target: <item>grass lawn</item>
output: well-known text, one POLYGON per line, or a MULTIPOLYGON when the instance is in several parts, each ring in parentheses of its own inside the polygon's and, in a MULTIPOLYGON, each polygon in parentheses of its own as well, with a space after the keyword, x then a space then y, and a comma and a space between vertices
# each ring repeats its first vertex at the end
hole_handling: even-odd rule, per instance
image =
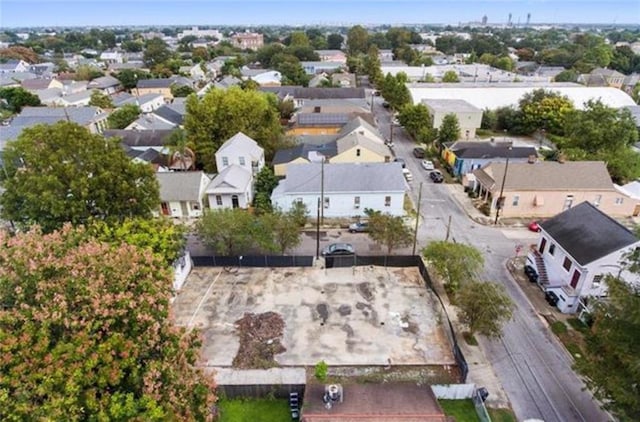
POLYGON ((491 418, 492 422, 518 422, 514 414, 510 409, 499 408, 487 408, 489 414, 491 418))
POLYGON ((291 417, 287 400, 267 399, 236 399, 232 400, 222 399, 218 402, 219 412, 219 422, 244 422, 248 421, 257 422, 287 422, 291 421, 291 417))
POLYGON ((475 408, 471 399, 464 400, 437 400, 446 415, 454 418, 456 422, 479 422, 479 419, 476 413, 475 408))

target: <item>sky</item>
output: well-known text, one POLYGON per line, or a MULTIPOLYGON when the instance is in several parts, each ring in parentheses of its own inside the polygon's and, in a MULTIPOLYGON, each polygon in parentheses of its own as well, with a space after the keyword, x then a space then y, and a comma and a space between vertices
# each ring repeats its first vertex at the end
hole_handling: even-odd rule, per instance
POLYGON ((531 23, 571 23, 640 24, 640 0, 527 0, 438 0, 319 0, 158 0, 0 0, 0 27, 51 26, 171 25, 252 25, 375 24, 430 23, 455 24, 481 20, 482 16, 487 15, 489 24, 505 24, 511 12, 513 23, 525 23, 527 13, 531 13, 531 23))

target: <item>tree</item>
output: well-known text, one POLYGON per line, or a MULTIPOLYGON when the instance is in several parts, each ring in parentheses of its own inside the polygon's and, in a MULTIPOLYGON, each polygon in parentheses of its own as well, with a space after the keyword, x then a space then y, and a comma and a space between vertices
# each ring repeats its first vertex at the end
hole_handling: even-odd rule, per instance
POLYGON ((160 65, 166 64, 169 60, 171 58, 172 54, 167 45, 162 39, 158 38, 153 38, 146 42, 145 48, 143 56, 143 62, 148 68, 153 69, 160 65))
POLYGON ((232 87, 226 90, 213 89, 207 92, 202 99, 192 95, 186 99, 186 113, 184 127, 188 134, 189 141, 194 145, 195 151, 199 166, 208 171, 215 169, 214 152, 228 139, 240 131, 255 140, 260 146, 264 148, 268 157, 272 155, 276 148, 282 133, 282 129, 279 120, 277 101, 274 95, 252 90, 243 90, 238 87, 232 87))
POLYGON ((174 129, 166 140, 165 145, 169 151, 169 163, 170 167, 175 168, 178 162, 179 166, 178 170, 184 171, 194 169, 196 161, 192 146, 188 140, 184 129, 177 128, 174 129))
POLYGON ((195 92, 193 88, 187 85, 179 85, 173 84, 171 87, 171 92, 173 96, 178 98, 182 97, 186 97, 195 92))
POLYGON ((117 139, 105 139, 100 135, 92 134, 85 128, 71 122, 60 122, 53 125, 38 125, 24 130, 15 141, 8 142, 3 155, 7 177, 1 182, 5 190, 0 199, 1 211, 3 218, 16 222, 21 227, 28 227, 38 223, 46 233, 59 228, 66 222, 74 224, 86 224, 91 220, 121 221, 128 217, 149 217, 152 210, 159 207, 159 192, 158 183, 150 166, 134 163, 128 158, 117 139))
MULTIPOLYGON (((584 374, 586 384, 607 410, 611 410, 622 421, 640 420, 640 359, 637 352, 640 346, 640 290, 617 277, 609 276, 605 280, 608 287, 608 299, 597 302, 592 316, 593 324, 586 334, 586 347, 581 359, 576 360, 576 366, 580 372, 584 374)), ((637 267, 637 255, 632 265, 637 267)))
POLYGON ((450 71, 446 71, 442 78, 442 82, 449 83, 456 83, 460 82, 459 78, 456 72, 452 70, 448 70, 450 71))
POLYGON ((105 76, 103 72, 96 68, 88 65, 82 65, 77 67, 75 72, 74 79, 82 81, 90 81, 99 77, 105 76))
POLYGON ((128 69, 124 69, 115 75, 115 76, 122 84, 124 88, 129 90, 135 88, 138 80, 151 78, 151 74, 145 71, 128 69))
POLYGON ((407 104, 401 110, 398 116, 398 120, 400 123, 410 135, 416 139, 423 130, 427 129, 431 129, 433 125, 433 120, 427 107, 423 104, 419 104, 415 105, 407 104))
POLYGON ((576 82, 579 76, 578 72, 572 69, 568 69, 570 70, 565 70, 561 72, 554 77, 554 81, 557 82, 576 82))
POLYGON ((373 83, 373 85, 377 87, 381 84, 383 80, 383 76, 381 70, 381 65, 379 57, 379 49, 374 45, 370 45, 367 55, 364 59, 364 69, 365 73, 369 76, 369 81, 373 83))
POLYGON ((203 217, 196 224, 196 231, 205 244, 214 249, 215 252, 222 255, 233 256, 246 253, 259 244, 260 226, 256 224, 256 217, 244 210, 238 208, 226 209, 205 210, 203 217))
POLYGON ((349 55, 356 55, 360 53, 366 54, 369 44, 369 35, 366 29, 359 25, 357 25, 350 28, 347 35, 347 50, 349 55))
POLYGON ((411 244, 413 237, 411 230, 405 224, 402 217, 379 213, 369 213, 369 236, 373 241, 382 246, 386 247, 387 251, 387 255, 391 255, 393 250, 399 247, 407 246, 411 244))
POLYGON ((309 211, 303 201, 295 201, 288 212, 291 216, 293 220, 292 220, 295 225, 300 228, 303 228, 306 224, 308 217, 309 211))
POLYGON ((254 190, 255 190, 254 205, 258 213, 268 213, 272 211, 272 206, 270 198, 273 190, 278 184, 278 180, 271 169, 267 166, 264 166, 257 175, 254 190))
POLYGON ((550 90, 538 89, 524 95, 519 103, 522 119, 523 129, 530 134, 537 130, 544 129, 551 133, 555 134, 562 135, 566 116, 570 112, 574 109, 573 104, 567 97, 550 90))
MULTIPOLYGON (((6 107, 11 113, 20 113, 23 107, 28 106, 38 106, 42 105, 38 96, 20 87, 9 87, 7 88, 0 88, 0 99, 5 100, 7 104, 6 107)), ((0 103, 0 107, 2 107, 1 102, 0 103)))
POLYGON ((458 120, 455 114, 451 113, 444 116, 443 120, 438 130, 438 139, 441 145, 442 144, 455 141, 459 138, 460 130, 458 120))
POLYGON ((327 36, 328 49, 339 50, 342 48, 342 44, 345 38, 341 35, 336 33, 332 33, 327 36))
POLYGON ((108 124, 111 129, 124 129, 128 126, 133 122, 138 119, 142 111, 141 111, 140 107, 134 104, 125 104, 117 109, 108 116, 107 120, 108 124))
POLYGON ((111 97, 105 94, 98 90, 94 90, 91 94, 89 105, 105 109, 110 109, 114 107, 111 97))
POLYGON ((404 105, 411 103, 411 96, 409 91, 405 84, 406 82, 406 74, 400 72, 395 77, 388 73, 385 77, 381 85, 381 94, 394 110, 401 110, 404 105))
POLYGON ((450 293, 458 290, 463 283, 473 280, 476 274, 484 266, 484 260, 479 250, 469 245, 458 243, 452 243, 444 241, 435 241, 430 243, 423 250, 423 255, 435 270, 437 274, 445 280, 445 285, 450 293))
POLYGON ((314 376, 318 381, 322 382, 326 381, 328 370, 328 366, 324 360, 321 360, 315 365, 314 370, 314 376))
POLYGON ((112 245, 87 239, 84 233, 67 226, 61 231, 43 236, 37 229, 11 237, 2 231, 0 236, 0 282, 3 307, 0 323, 0 348, 3 358, 0 363, 0 420, 211 420, 210 406, 215 402, 213 379, 198 369, 200 341, 197 331, 188 332, 173 325, 169 318, 172 280, 164 262, 149 252, 126 244, 112 245))
POLYGON ((470 281, 464 283, 457 292, 455 301, 460 310, 459 315, 460 322, 467 326, 471 334, 479 333, 489 337, 500 337, 504 323, 510 320, 512 316, 513 302, 500 285, 490 282, 470 281))
POLYGON ((296 223, 294 214, 290 213, 285 213, 279 210, 273 212, 264 214, 259 217, 259 221, 261 229, 260 231, 263 235, 257 238, 263 248, 269 251, 276 251, 283 255, 287 252, 286 251, 299 245, 302 239, 300 230, 296 223))

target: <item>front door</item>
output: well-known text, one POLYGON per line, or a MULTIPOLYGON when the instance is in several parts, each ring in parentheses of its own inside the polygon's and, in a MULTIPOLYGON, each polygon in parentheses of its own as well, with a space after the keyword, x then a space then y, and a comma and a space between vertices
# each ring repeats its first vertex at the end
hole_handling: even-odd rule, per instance
POLYGON ((239 200, 237 195, 232 195, 232 207, 235 208, 239 208, 239 200))
POLYGON ((542 254, 543 254, 546 246, 546 238, 542 238, 541 245, 540 243, 539 253, 542 254))
POLYGON ((162 202, 161 205, 161 210, 163 215, 170 215, 170 211, 168 203, 164 202, 162 202))

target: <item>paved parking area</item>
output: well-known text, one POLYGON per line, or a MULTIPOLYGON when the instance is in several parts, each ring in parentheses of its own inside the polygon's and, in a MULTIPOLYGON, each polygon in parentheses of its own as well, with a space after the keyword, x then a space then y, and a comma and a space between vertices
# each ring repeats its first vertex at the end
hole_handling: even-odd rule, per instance
POLYGON ((209 267, 195 267, 173 305, 173 311, 178 325, 199 327, 203 334, 203 356, 208 366, 231 366, 239 346, 234 323, 246 312, 260 313, 271 311, 281 314, 285 324, 282 343, 287 350, 274 358, 282 366, 314 365, 322 359, 331 365, 440 365, 454 364, 451 348, 443 329, 439 305, 435 296, 424 287, 417 268, 386 268, 369 266, 365 267, 328 269, 302 268, 239 268, 228 269, 209 267))

